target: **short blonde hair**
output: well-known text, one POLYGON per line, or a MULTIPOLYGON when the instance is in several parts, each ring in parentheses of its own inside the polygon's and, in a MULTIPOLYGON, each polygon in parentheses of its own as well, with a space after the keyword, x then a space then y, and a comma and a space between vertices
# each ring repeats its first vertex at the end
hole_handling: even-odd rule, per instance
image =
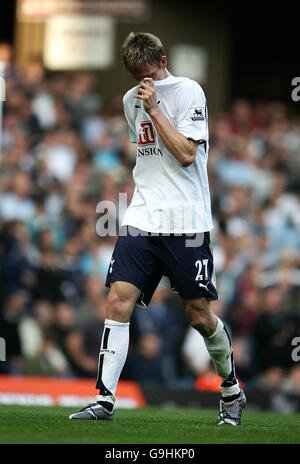
POLYGON ((150 64, 160 66, 161 57, 165 55, 164 48, 159 38, 149 33, 143 32, 131 32, 127 37, 124 42, 121 49, 121 53, 125 67, 132 74, 137 74, 143 64, 150 64))

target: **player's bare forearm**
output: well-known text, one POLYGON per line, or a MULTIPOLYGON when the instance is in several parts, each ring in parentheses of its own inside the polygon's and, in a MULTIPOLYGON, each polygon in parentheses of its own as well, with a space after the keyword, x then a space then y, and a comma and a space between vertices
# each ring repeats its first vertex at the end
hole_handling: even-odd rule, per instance
POLYGON ((176 129, 168 120, 164 114, 158 109, 149 110, 149 114, 154 124, 159 135, 160 136, 169 152, 173 155, 182 166, 188 166, 193 163, 196 155, 197 149, 197 145, 194 141, 189 140, 183 135, 179 132, 176 129))
POLYGON ((157 104, 156 94, 153 80, 149 78, 145 78, 140 82, 137 93, 133 96, 144 101, 144 108, 150 116, 154 124, 159 135, 160 136, 169 152, 173 155, 182 166, 189 166, 194 160, 197 150, 197 146, 196 142, 189 140, 183 135, 177 131, 175 127, 171 125, 169 121, 166 117, 160 110, 157 104))

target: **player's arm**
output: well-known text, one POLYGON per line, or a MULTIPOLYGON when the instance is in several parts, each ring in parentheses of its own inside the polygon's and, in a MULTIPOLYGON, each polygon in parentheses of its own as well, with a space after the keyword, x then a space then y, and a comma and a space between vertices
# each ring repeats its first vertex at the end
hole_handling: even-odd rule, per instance
POLYGON ((126 102, 126 95, 123 99, 123 107, 124 113, 128 126, 129 139, 131 143, 137 143, 137 137, 134 122, 127 103, 126 102))
POLYGON ((193 163, 196 155, 198 143, 187 138, 179 132, 176 129, 169 121, 165 115, 161 112, 157 104, 156 94, 153 80, 149 78, 145 78, 139 85, 138 93, 133 96, 142 100, 143 99, 145 111, 147 111, 153 122, 159 135, 160 136, 169 152, 173 155, 182 166, 188 166, 193 163))
POLYGON ((158 133, 160 136, 169 152, 173 155, 182 166, 186 167, 193 163, 197 152, 198 145, 195 141, 187 139, 186 137, 177 131, 175 127, 171 124, 164 114, 157 108, 149 111, 149 113, 158 133))

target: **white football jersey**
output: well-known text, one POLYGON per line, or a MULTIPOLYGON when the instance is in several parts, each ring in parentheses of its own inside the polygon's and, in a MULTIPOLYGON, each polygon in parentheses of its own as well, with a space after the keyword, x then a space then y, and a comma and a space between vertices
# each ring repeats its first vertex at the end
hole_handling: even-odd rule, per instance
POLYGON ((136 165, 133 171, 133 176, 136 186, 132 200, 123 218, 122 225, 129 225, 148 232, 161 233, 188 233, 210 231, 213 227, 207 169, 208 141, 208 118, 206 100, 203 90, 198 83, 187 78, 170 76, 165 79, 154 81, 159 109, 163 112, 173 126, 186 137, 200 142, 194 162, 189 167, 183 167, 167 149, 157 132, 150 116, 144 109, 142 100, 133 97, 137 90, 137 85, 127 92, 123 100, 125 114, 129 127, 130 142, 137 143, 136 165))

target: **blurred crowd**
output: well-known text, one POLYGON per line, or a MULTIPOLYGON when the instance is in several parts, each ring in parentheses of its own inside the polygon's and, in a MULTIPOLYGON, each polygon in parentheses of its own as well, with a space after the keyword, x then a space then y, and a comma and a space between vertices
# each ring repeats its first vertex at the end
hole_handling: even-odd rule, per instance
MULTIPOLYGON (((14 375, 52 375, 58 377, 95 377, 104 318, 106 290, 104 283, 116 236, 99 236, 95 228, 98 220, 97 205, 102 199, 118 205, 120 192, 127 193, 129 202, 133 192, 132 169, 135 163, 135 146, 129 142, 122 106, 122 94, 108 101, 97 85, 97 74, 86 73, 47 73, 39 57, 32 57, 22 73, 14 68, 10 46, 0 43, 0 58, 6 61, 6 100, 4 105, 0 186, 0 336, 6 339, 7 362, 0 362, 0 371, 14 375)), ((214 310, 225 322, 232 336, 238 376, 247 389, 259 388, 271 391, 285 391, 300 394, 300 364, 292 359, 292 340, 300 334, 300 120, 290 116, 283 103, 236 100, 226 112, 210 116, 210 148, 208 165, 214 223, 212 239, 220 300, 214 302, 214 310)), ((170 292, 168 280, 162 280, 147 310, 136 308, 132 319, 130 348, 122 378, 173 388, 202 388, 215 381, 207 351, 200 335, 188 325, 179 298, 170 292)), ((119 218, 118 207, 108 213, 119 218)))

